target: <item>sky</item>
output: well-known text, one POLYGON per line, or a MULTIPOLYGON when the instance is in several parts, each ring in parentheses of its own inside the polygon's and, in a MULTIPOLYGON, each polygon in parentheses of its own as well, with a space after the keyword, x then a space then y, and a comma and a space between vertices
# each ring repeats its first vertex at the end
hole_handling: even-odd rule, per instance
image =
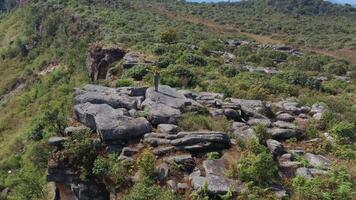
MULTIPOLYGON (((235 2, 240 0, 188 0, 186 1, 197 2, 219 2, 226 1, 235 2)), ((348 3, 354 5, 356 4, 356 0, 328 0, 335 3, 338 3, 343 4, 348 3)))

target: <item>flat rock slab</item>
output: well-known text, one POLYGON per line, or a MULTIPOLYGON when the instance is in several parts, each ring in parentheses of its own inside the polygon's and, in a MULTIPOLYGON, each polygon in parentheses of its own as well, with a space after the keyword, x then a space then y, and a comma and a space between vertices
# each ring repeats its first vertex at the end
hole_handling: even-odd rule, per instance
POLYGON ((233 135, 238 139, 246 142, 250 141, 254 139, 257 139, 257 137, 252 127, 244 123, 240 122, 234 122, 232 125, 231 129, 232 135, 233 135))
POLYGON ((272 129, 268 129, 268 133, 271 135, 272 139, 276 139, 277 140, 282 139, 280 140, 289 139, 293 137, 295 137, 299 134, 298 133, 295 129, 290 129, 274 128, 270 128, 272 129))
POLYGON ((144 118, 132 118, 124 115, 122 110, 112 108, 112 107, 106 104, 96 104, 87 103, 75 105, 74 110, 75 114, 75 118, 80 122, 94 130, 97 130, 101 137, 104 141, 125 140, 129 140, 134 138, 139 137, 151 131, 151 126, 149 122, 144 118))
POLYGON ((177 126, 172 124, 159 124, 157 127, 158 132, 163 133, 171 134, 175 134, 179 132, 180 130, 181 129, 177 126))
POLYGON ((214 195, 223 194, 225 194, 233 188, 234 192, 238 193, 244 188, 244 184, 241 181, 229 179, 224 177, 225 176, 208 175, 207 177, 197 176, 192 176, 191 179, 191 183, 194 189, 198 190, 202 188, 207 184, 208 188, 207 187, 208 192, 214 195))
POLYGON ((203 166, 207 176, 209 175, 224 176, 225 176, 226 169, 225 160, 222 158, 214 160, 207 160, 203 161, 203 166))
POLYGON ((138 103, 138 98, 136 97, 132 97, 124 93, 119 93, 115 88, 111 88, 102 86, 94 85, 86 85, 81 89, 77 89, 75 99, 75 103, 77 104, 81 104, 89 102, 89 103, 96 104, 106 104, 111 106, 114 108, 125 108, 129 110, 132 109, 137 109, 138 103))
POLYGON ((230 144, 230 140, 229 135, 223 132, 209 131, 196 131, 194 132, 181 132, 177 134, 178 138, 171 141, 171 145, 179 147, 184 146, 201 145, 201 149, 198 148, 194 150, 200 149, 198 150, 209 149, 209 150, 216 149, 221 149, 228 148, 230 144))
POLYGON ((316 168, 320 168, 325 169, 330 165, 330 160, 325 157, 321 155, 317 155, 309 153, 306 153, 304 156, 304 157, 308 162, 310 165, 316 168))
POLYGON ((146 98, 144 102, 141 104, 144 106, 151 106, 155 104, 162 104, 175 109, 184 110, 184 107, 189 106, 194 104, 198 105, 197 103, 192 100, 187 98, 181 93, 177 92, 177 90, 168 86, 163 85, 159 86, 159 87, 157 92, 153 87, 147 89, 146 94, 146 98))

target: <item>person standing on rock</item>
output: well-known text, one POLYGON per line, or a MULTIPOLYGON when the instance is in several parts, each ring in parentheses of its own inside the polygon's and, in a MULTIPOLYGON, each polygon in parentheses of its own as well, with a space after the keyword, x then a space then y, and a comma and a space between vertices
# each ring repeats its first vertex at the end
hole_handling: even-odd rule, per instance
POLYGON ((154 77, 154 83, 155 91, 158 92, 160 78, 160 74, 159 69, 155 66, 153 66, 151 70, 150 70, 154 77))

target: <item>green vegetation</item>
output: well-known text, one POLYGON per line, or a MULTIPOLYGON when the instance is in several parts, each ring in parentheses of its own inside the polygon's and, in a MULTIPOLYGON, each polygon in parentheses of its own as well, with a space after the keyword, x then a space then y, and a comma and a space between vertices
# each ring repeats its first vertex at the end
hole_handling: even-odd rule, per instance
POLYGON ((347 171, 343 168, 339 168, 339 169, 329 173, 326 177, 318 177, 311 179, 306 179, 299 176, 295 177, 292 181, 293 188, 295 192, 295 199, 299 200, 304 199, 309 199, 313 200, 320 199, 341 199, 350 200, 354 198, 355 192, 354 193, 355 186, 355 182, 351 178, 347 171))
POLYGON ((179 122, 179 126, 184 130, 189 131, 208 130, 221 131, 225 131, 229 129, 231 124, 226 118, 214 119, 210 116, 202 115, 185 115, 179 122))

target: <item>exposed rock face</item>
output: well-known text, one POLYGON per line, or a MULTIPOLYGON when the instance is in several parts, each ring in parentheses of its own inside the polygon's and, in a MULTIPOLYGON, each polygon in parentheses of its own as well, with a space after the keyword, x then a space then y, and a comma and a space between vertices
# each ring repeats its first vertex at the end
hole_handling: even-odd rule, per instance
POLYGON ((171 145, 175 146, 178 148, 190 151, 198 150, 211 149, 221 149, 228 148, 230 144, 230 140, 227 134, 222 132, 202 131, 198 132, 181 132, 177 134, 178 138, 171 141, 171 145))
POLYGON ((308 162, 310 165, 316 168, 321 168, 326 169, 330 164, 330 160, 324 157, 324 156, 312 154, 310 153, 306 153, 304 156, 304 157, 308 162))
POLYGON ((178 92, 174 89, 168 86, 159 86, 158 92, 151 88, 147 89, 146 94, 146 98, 142 104, 143 107, 148 110, 149 114, 148 118, 152 124, 156 125, 161 124, 175 124, 180 117, 182 113, 197 110, 201 108, 201 105, 191 99, 186 98, 184 95, 178 92))
POLYGON ((226 167, 223 159, 220 159, 216 160, 204 161, 203 165, 205 170, 205 177, 201 176, 201 173, 196 171, 191 174, 190 177, 193 188, 197 190, 204 187, 206 183, 208 187, 208 192, 214 195, 223 194, 227 192, 231 189, 233 189, 235 193, 239 193, 244 186, 243 183, 237 180, 227 179, 224 175, 226 171, 226 167))
POLYGON ((81 104, 89 102, 89 103, 96 104, 105 104, 109 105, 114 108, 124 108, 129 110, 132 109, 137 109, 138 101, 139 103, 139 98, 133 97, 125 93, 116 91, 115 89, 102 86, 90 85, 91 84, 87 85, 82 89, 77 89, 76 93, 75 102, 77 104, 81 104))
POLYGON ((266 141, 267 145, 267 146, 271 153, 276 156, 282 155, 284 153, 284 149, 283 145, 279 142, 275 140, 269 139, 266 141))
POLYGON ((158 132, 162 133, 175 134, 179 132, 180 130, 181 129, 177 126, 172 124, 159 124, 157 127, 158 132))
POLYGON ((143 117, 139 118, 132 118, 124 115, 124 114, 121 110, 115 109, 106 104, 96 104, 87 103, 75 105, 74 109, 75 113, 75 118, 82 123, 94 130, 97 130, 101 137, 105 141, 109 141, 123 139, 128 139, 141 136, 151 131, 151 126, 149 122, 143 117))
POLYGON ((246 124, 241 122, 234 122, 232 125, 231 131, 234 136, 238 139, 244 141, 249 141, 253 139, 257 139, 257 137, 255 133, 254 132, 253 128, 246 124))
POLYGON ((87 67, 92 81, 94 81, 100 79, 106 79, 108 75, 108 72, 111 66, 111 64, 123 58, 126 53, 127 52, 123 49, 116 47, 105 47, 100 45, 96 45, 91 48, 90 49, 87 56, 87 67))

